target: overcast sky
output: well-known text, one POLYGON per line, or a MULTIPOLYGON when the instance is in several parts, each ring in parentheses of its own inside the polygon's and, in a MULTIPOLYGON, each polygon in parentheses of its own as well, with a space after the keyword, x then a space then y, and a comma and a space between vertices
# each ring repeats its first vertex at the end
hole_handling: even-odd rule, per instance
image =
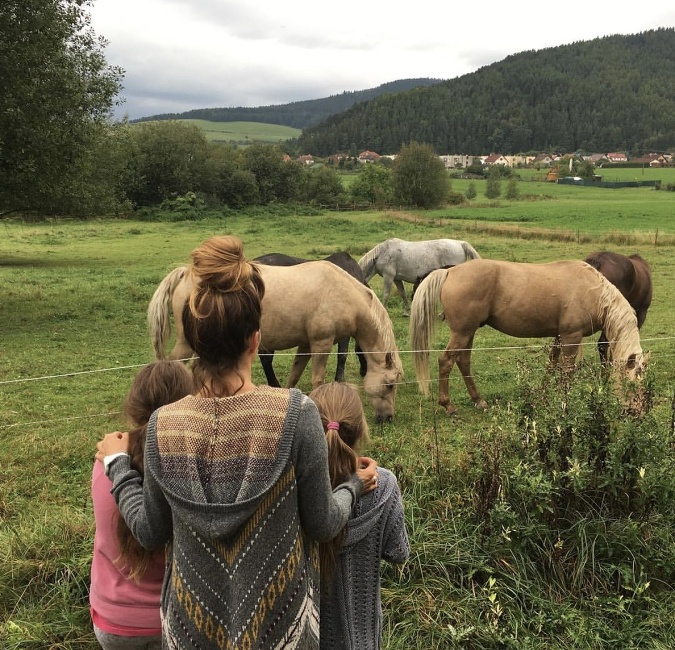
POLYGON ((301 0, 95 0, 91 12, 93 30, 110 41, 105 54, 109 64, 121 66, 125 70, 122 106, 115 112, 116 117, 136 117, 201 108, 271 105, 325 97, 347 91, 363 90, 400 79, 425 77, 444 79, 455 78, 519 52, 546 48, 613 34, 633 34, 655 28, 675 26, 675 3, 671 0, 652 0, 644 5, 625 2, 557 3, 493 0, 460 3, 440 0, 413 0, 405 3, 370 0, 343 0, 333 3, 301 0))

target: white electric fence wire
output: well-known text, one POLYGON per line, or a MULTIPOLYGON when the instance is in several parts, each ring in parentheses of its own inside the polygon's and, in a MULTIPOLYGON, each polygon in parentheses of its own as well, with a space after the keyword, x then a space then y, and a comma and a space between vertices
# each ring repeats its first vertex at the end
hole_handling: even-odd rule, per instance
MULTIPOLYGON (((147 364, 144 363, 81 371, 34 377, 0 381, 0 385, 5 385, 73 377, 97 373, 109 372, 139 368, 147 364)), ((32 426, 61 423, 75 420, 117 416, 121 414, 121 411, 109 412, 79 416, 73 416, 49 420, 43 420, 28 422, 21 422, 5 425, 0 425, 0 430, 23 426, 32 426)), ((471 349, 472 353, 495 351, 507 351, 536 349, 540 350, 550 346, 550 343, 538 344, 506 346, 476 347, 471 349)), ((641 342, 667 341, 675 339, 670 337, 664 337, 642 338, 641 342)), ((296 357, 296 352, 277 352, 274 357, 296 357)), ((396 386, 411 385, 416 385, 418 380, 414 379, 410 381, 397 382, 396 386)), ((597 341, 582 341, 580 347, 597 345, 597 341)), ((442 352, 445 348, 433 348, 425 351, 429 354, 442 352)), ((399 355, 415 353, 415 350, 399 350, 399 355)), ((481 371, 482 379, 498 373, 488 373, 481 371)), ((436 384, 439 380, 431 378, 427 383, 436 384)), ((659 353, 660 357, 672 356, 667 353, 659 353)), ((332 355, 335 351, 331 351, 319 354, 332 355)), ((189 361, 189 358, 179 360, 184 362, 189 361)), ((309 355, 312 353, 300 353, 309 355)))

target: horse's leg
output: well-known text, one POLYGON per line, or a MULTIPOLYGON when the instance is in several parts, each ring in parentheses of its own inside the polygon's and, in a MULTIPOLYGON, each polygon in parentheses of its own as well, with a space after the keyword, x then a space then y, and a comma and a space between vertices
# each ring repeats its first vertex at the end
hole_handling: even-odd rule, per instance
MULTIPOLYGON (((310 351, 308 347, 304 346, 299 346, 296 352, 289 376, 286 385, 288 389, 296 386, 310 359, 310 351)), ((325 366, 325 359, 324 361, 324 368, 325 366)))
POLYGON ((393 276, 383 275, 383 287, 382 304, 386 309, 387 305, 393 281, 393 276))
POLYGON ((487 409, 487 403, 480 395, 477 389, 474 378, 471 372, 471 351, 474 337, 472 336, 459 352, 457 358, 457 365, 460 370, 470 397, 476 407, 480 409, 487 409))
POLYGON ((410 306, 408 301, 403 283, 401 280, 394 280, 395 285, 403 303, 404 308, 403 312, 403 316, 409 316, 410 310, 410 306))
POLYGON ((326 339, 312 341, 311 346, 312 374, 312 387, 313 389, 324 383, 325 379, 327 360, 333 345, 333 339, 326 339))
POLYGON ((449 375, 459 355, 458 349, 465 347, 463 338, 457 336, 452 334, 446 348, 439 356, 438 362, 439 370, 439 397, 438 401, 441 406, 445 408, 448 415, 453 414, 457 409, 452 403, 449 396, 449 375))
POLYGON ((367 360, 366 356, 359 345, 355 339, 355 352, 359 361, 359 368, 360 376, 364 378, 367 373, 367 360))
POLYGON ((609 342, 603 329, 600 335, 597 345, 600 359, 601 366, 604 370, 608 367, 609 355, 609 342))
POLYGON ((274 351, 268 352, 264 350, 259 350, 259 356, 266 378, 266 380, 269 386, 280 387, 280 384, 274 372, 273 365, 274 351))
POLYGON ((558 366, 560 362, 561 348, 561 343, 559 335, 554 338, 552 342, 551 347, 549 354, 549 366, 551 369, 558 366))
POLYGON ((340 382, 344 382, 344 371, 349 350, 350 337, 347 337, 338 341, 337 363, 335 377, 335 381, 340 382))
POLYGON ((184 360, 192 358, 194 356, 194 352, 184 339, 178 339, 174 347, 170 353, 168 357, 169 360, 184 360))

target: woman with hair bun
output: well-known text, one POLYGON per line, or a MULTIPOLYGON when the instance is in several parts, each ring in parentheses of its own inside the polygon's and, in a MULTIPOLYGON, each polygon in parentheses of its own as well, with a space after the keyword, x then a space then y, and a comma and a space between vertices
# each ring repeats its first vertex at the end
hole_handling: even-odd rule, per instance
POLYGON ((198 357, 193 371, 197 392, 154 412, 147 429, 144 481, 129 465, 125 433, 108 434, 98 445, 97 457, 102 459, 113 484, 112 492, 131 531, 143 546, 151 548, 171 543, 161 603, 163 641, 168 648, 292 648, 319 649, 319 568, 317 543, 333 539, 342 529, 360 495, 373 488, 377 477, 375 461, 364 459, 366 467, 352 473, 333 490, 329 477, 327 447, 316 405, 298 390, 254 385, 251 372, 260 340, 260 322, 264 285, 258 268, 245 259, 241 242, 233 236, 212 237, 192 252, 191 274, 194 286, 183 312, 184 336, 198 357))

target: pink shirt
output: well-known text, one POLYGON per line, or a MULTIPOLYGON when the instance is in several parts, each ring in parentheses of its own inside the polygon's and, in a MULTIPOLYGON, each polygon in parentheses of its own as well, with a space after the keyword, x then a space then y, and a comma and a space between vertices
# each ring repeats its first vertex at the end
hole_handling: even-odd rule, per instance
POLYGON ((127 567, 114 561, 120 554, 116 530, 119 513, 113 497, 110 493, 113 484, 105 475, 102 463, 95 461, 92 474, 92 499, 96 527, 91 572, 90 600, 92 619, 98 627, 107 632, 125 636, 159 635, 161 631, 160 614, 160 593, 165 570, 165 556, 163 548, 157 550, 152 564, 138 583, 128 577, 127 567))

